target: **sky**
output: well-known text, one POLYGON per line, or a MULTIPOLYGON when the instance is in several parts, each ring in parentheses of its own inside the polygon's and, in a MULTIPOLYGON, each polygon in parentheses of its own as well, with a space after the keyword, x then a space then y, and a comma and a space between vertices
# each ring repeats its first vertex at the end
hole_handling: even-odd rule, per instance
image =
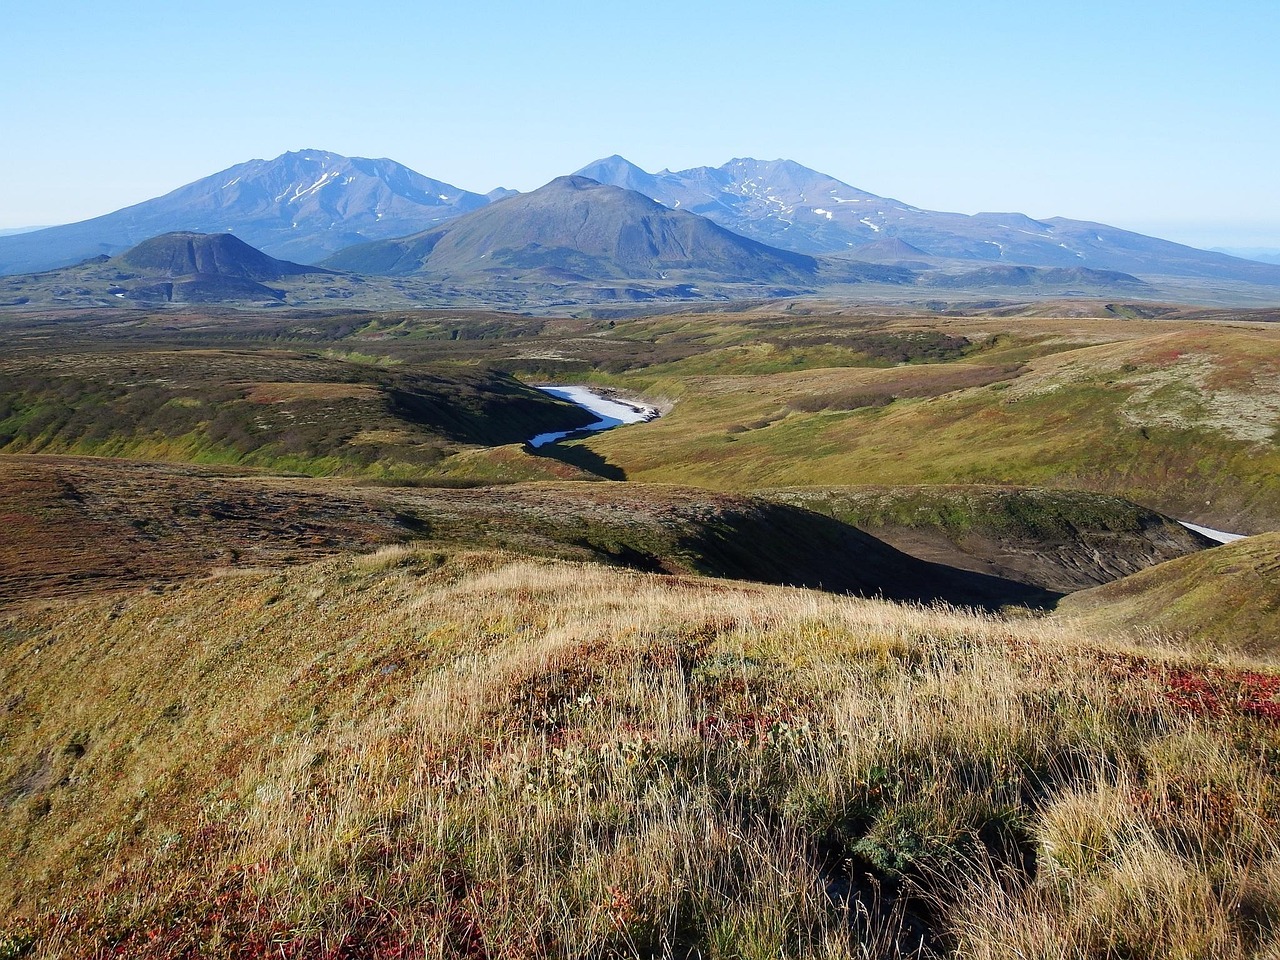
POLYGON ((1280 248, 1280 0, 1004 2, 922 0, 602 2, 474 0, 467 4, 265 0, 175 4, 168 0, 5 0, 0 46, 1 228, 72 222, 142 201, 245 160, 303 148, 394 159, 421 173, 479 193, 500 185, 525 191, 615 152, 651 171, 721 164, 734 157, 789 158, 868 191, 937 211, 1006 211, 1094 220, 1200 246, 1280 248))

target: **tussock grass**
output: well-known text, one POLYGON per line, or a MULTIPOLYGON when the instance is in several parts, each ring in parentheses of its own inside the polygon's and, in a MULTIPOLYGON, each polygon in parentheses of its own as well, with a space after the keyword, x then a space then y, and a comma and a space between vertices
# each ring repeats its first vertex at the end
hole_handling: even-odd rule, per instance
POLYGON ((1265 717, 1229 708, 1207 711, 1170 695, 1166 665, 1132 651, 1103 649, 1070 626, 739 583, 681 578, 500 554, 394 547, 306 567, 195 582, 170 593, 85 602, 12 615, 3 625, 0 799, 0 927, 11 956, 421 956, 982 957, 1263 956, 1278 946, 1280 854, 1280 733, 1265 717))

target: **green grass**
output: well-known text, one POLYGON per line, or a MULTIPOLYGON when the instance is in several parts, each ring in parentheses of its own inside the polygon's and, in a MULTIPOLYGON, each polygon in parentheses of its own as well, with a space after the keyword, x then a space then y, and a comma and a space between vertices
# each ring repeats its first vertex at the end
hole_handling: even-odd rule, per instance
POLYGON ((413 367, 374 358, 344 359, 266 350, 232 351, 185 350, 75 355, 43 361, 25 357, 2 360, 4 379, 0 395, 0 452, 72 454, 242 465, 313 475, 341 473, 404 478, 419 477, 460 449, 517 442, 542 431, 579 425, 590 417, 579 409, 531 389, 507 375, 479 368, 413 367))

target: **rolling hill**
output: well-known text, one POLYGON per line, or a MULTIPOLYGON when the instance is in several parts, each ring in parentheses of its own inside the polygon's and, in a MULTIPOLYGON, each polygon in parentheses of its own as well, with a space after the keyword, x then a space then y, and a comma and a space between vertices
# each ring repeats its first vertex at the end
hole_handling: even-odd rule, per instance
MULTIPOLYGON (((1224 529, 1274 531, 1280 512, 1280 358, 1274 314, 1079 299, 970 313, 795 299, 616 321, 584 311, 546 316, 459 310, 44 308, 6 312, 0 356, 0 955, 6 960, 320 957, 343 960, 509 957, 1085 958, 1259 960, 1280 946, 1280 679, 1274 667, 1276 532, 1213 550, 1180 525, 1109 490, 1224 529), (534 452, 521 439, 589 417, 529 384, 590 383, 660 403, 664 417, 534 452), (1060 592, 1149 569, 1080 595, 1082 606, 1040 616, 1060 592)), ((220 238, 170 237, 146 245, 110 268, 266 283, 283 268, 220 238)), ((655 213, 650 236, 676 251, 684 235, 655 213)), ((603 269, 623 269, 585 217, 603 269)))
POLYGON ((319 475, 416 476, 460 448, 518 443, 542 431, 578 428, 593 418, 581 409, 493 370, 428 364, 382 366, 305 350, 251 349, 99 349, 64 356, 0 358, 0 453, 57 453, 256 466, 284 472, 319 475))
POLYGON ((1273 661, 1280 656, 1280 533, 1269 533, 1247 538, 1156 565, 1128 577, 1072 595, 1061 602, 1060 611, 1096 631, 1122 629, 1144 638, 1155 634, 1213 653, 1241 653, 1273 661))

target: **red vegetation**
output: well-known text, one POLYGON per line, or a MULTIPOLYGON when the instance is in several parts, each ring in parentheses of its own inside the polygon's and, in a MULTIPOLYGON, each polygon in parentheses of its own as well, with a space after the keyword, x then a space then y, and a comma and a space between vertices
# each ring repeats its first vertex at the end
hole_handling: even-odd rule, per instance
POLYGON ((1117 654, 1101 654, 1099 658, 1106 663, 1111 675, 1129 680, 1140 680, 1160 688, 1166 701, 1178 709, 1200 716, 1213 717, 1248 716, 1274 723, 1280 723, 1280 676, 1211 666, 1186 667, 1117 654))

